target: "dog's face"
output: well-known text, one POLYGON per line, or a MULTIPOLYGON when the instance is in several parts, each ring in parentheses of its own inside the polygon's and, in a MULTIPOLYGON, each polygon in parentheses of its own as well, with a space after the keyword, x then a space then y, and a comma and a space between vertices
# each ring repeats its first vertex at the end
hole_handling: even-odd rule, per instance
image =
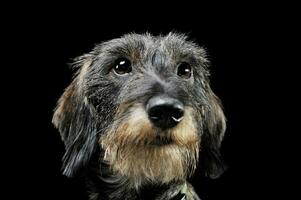
POLYGON ((210 88, 209 84, 208 61, 204 50, 181 35, 173 34, 155 37, 150 35, 129 34, 121 38, 105 42, 97 46, 92 52, 81 57, 77 60, 75 66, 79 68, 76 76, 59 101, 53 120, 54 124, 59 128, 66 147, 66 153, 64 159, 65 174, 71 176, 80 169, 87 166, 91 157, 98 153, 101 161, 109 165, 113 173, 133 179, 139 184, 143 181, 166 183, 171 181, 184 179, 192 173, 196 167, 200 155, 202 168, 207 175, 215 176, 220 174, 222 168, 219 156, 219 148, 225 129, 225 119, 219 101, 210 88))

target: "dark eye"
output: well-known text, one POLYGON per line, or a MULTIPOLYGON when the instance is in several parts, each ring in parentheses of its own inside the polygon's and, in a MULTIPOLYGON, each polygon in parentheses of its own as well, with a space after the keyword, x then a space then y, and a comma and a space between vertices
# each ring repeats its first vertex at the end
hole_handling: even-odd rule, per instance
POLYGON ((131 72, 132 70, 131 63, 128 59, 122 58, 120 58, 116 60, 113 68, 114 72, 118 75, 123 75, 131 72))
POLYGON ((179 64, 177 70, 177 74, 179 77, 187 79, 191 77, 192 71, 191 67, 188 63, 184 62, 183 62, 179 64))

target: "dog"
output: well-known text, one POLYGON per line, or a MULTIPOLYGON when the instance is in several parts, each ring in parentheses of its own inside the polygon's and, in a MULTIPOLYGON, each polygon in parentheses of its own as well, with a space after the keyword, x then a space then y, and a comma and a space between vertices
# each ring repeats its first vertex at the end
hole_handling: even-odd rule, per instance
POLYGON ((140 199, 165 200, 176 199, 196 200, 200 199, 187 179, 191 177, 198 166, 205 175, 214 178, 219 177, 225 169, 220 154, 220 148, 226 127, 226 121, 219 98, 213 93, 209 83, 209 62, 206 55, 206 51, 195 43, 187 39, 186 35, 177 33, 155 36, 148 33, 144 34, 131 33, 116 39, 104 42, 98 45, 89 53, 75 59, 73 66, 76 72, 72 82, 66 89, 59 100, 53 116, 53 123, 59 131, 66 150, 63 160, 63 174, 69 177, 82 177, 86 182, 91 200, 136 200, 140 199))

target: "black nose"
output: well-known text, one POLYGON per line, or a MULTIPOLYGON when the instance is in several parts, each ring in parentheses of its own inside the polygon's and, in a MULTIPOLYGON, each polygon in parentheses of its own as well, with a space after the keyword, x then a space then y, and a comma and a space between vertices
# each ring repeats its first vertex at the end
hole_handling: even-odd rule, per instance
POLYGON ((171 128, 175 126, 183 119, 184 113, 184 107, 182 103, 176 99, 164 96, 155 96, 157 97, 152 97, 148 102, 146 106, 146 110, 148 114, 149 118, 155 126, 156 126, 163 129, 171 128))

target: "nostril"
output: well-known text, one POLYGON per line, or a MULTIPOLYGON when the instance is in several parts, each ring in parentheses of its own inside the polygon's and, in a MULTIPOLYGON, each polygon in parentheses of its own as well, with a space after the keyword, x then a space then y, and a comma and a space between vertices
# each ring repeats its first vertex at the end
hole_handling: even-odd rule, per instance
POLYGON ((184 110, 179 108, 177 108, 173 110, 171 114, 172 119, 177 122, 180 122, 183 118, 184 114, 184 110))
POLYGON ((154 106, 156 107, 152 107, 149 111, 149 113, 148 113, 150 118, 153 120, 159 120, 163 118, 164 116, 164 108, 161 106, 154 106))
POLYGON ((184 113, 184 108, 182 103, 176 99, 165 97, 160 96, 158 97, 154 97, 149 100, 146 106, 146 109, 148 113, 149 118, 154 125, 161 128, 170 128, 175 126, 183 119, 184 113))

